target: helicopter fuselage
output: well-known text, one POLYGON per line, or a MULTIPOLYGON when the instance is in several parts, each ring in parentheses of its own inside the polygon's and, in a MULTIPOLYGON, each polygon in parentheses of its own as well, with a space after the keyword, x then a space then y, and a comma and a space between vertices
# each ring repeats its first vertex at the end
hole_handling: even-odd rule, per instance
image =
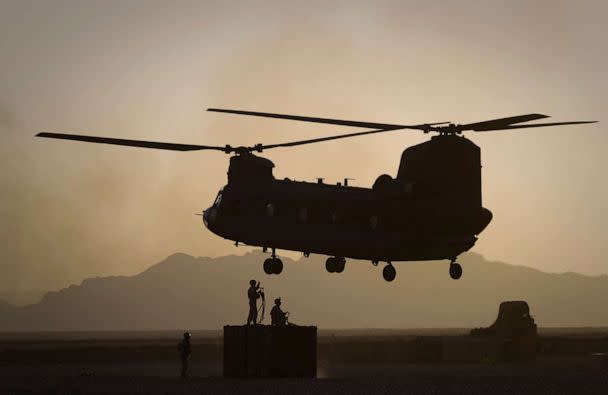
POLYGON ((329 255, 324 265, 329 273, 342 273, 347 258, 369 259, 375 264, 386 261, 382 274, 385 281, 394 281, 396 274, 392 261, 450 259, 449 274, 455 280, 462 276, 462 268, 456 261, 457 255, 472 248, 479 235, 491 221, 492 213, 482 205, 480 148, 461 134, 465 131, 484 132, 595 123, 597 121, 579 121, 527 123, 550 117, 543 114, 531 113, 462 124, 443 122, 403 125, 228 109, 208 108, 214 112, 363 128, 367 129, 350 133, 271 144, 258 143, 252 146, 223 146, 174 143, 49 132, 37 133, 38 137, 174 151, 218 151, 231 154, 227 185, 220 191, 214 203, 203 214, 204 225, 215 234, 233 241, 272 249, 272 256, 264 261, 263 268, 267 274, 281 274, 284 265, 275 252, 276 248, 329 255), (274 163, 252 153, 283 147, 290 147, 402 130, 413 130, 439 134, 427 141, 404 150, 396 178, 385 174, 378 177, 371 188, 357 188, 346 185, 331 185, 275 179, 272 173, 274 163))
POLYGON ((455 136, 438 136, 432 140, 404 150, 398 176, 394 179, 386 175, 380 176, 372 188, 293 181, 289 179, 277 180, 272 175, 273 164, 269 160, 250 154, 232 157, 228 175, 229 182, 219 193, 213 205, 204 211, 203 217, 206 228, 223 238, 250 245, 374 261, 402 261, 452 259, 474 246, 478 235, 491 221, 492 213, 481 205, 479 150, 470 140, 455 136))

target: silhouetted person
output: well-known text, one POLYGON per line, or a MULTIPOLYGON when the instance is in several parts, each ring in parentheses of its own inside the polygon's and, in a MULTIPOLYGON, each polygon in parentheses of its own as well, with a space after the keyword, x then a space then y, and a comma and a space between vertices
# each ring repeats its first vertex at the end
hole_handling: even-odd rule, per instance
POLYGON ((275 305, 272 309, 270 313, 271 317, 271 326, 283 326, 287 325, 287 317, 289 313, 281 311, 281 298, 276 298, 275 301, 275 305))
POLYGON ((181 362, 181 378, 188 378, 189 361, 191 353, 191 346, 190 339, 191 335, 188 331, 183 334, 183 340, 178 343, 178 350, 180 354, 181 362))
POLYGON ((257 299, 260 297, 259 290, 260 283, 255 281, 256 280, 250 280, 250 286, 247 293, 249 301, 249 314, 247 320, 247 325, 254 324, 254 326, 257 322, 257 299))

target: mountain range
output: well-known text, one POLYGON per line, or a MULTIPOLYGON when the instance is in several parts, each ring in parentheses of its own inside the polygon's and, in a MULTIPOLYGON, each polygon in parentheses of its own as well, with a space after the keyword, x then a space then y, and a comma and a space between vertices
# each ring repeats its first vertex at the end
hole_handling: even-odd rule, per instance
POLYGON ((324 257, 316 256, 295 260, 283 258, 285 266, 282 274, 269 276, 263 273, 261 264, 267 255, 254 251, 241 256, 233 255, 215 258, 195 257, 180 253, 174 254, 137 275, 91 278, 56 292, 48 292, 39 303, 18 307, 0 302, 0 331, 112 330, 218 329, 224 325, 244 323, 248 314, 247 289, 251 279, 261 280, 266 296, 266 322, 274 298, 281 296, 284 310, 291 311, 291 320, 297 324, 316 325, 322 328, 415 328, 476 327, 490 324, 495 319, 499 303, 506 300, 527 300, 538 326, 608 326, 608 276, 588 276, 572 273, 546 273, 531 268, 490 261, 475 253, 464 254, 459 260, 464 269, 463 277, 456 281, 448 276, 448 261, 412 262, 395 263, 398 278, 390 284, 382 279, 381 268, 364 261, 348 261, 345 271, 340 274, 329 274, 324 267, 324 257))

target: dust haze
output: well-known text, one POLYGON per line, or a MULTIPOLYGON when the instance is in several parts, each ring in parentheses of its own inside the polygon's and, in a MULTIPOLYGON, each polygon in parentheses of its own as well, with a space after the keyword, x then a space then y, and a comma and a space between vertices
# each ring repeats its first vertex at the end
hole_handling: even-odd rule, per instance
MULTIPOLYGON (((436 2, 249 2, 237 5, 218 2, 8 1, 0 5, 0 179, 2 190, 0 197, 0 298, 15 303, 31 302, 47 290, 61 288, 91 276, 134 274, 178 250, 196 256, 217 256, 248 251, 208 233, 195 213, 208 206, 226 179, 228 157, 220 153, 182 153, 34 139, 39 131, 61 131, 113 137, 213 145, 271 143, 346 131, 341 128, 205 113, 206 107, 225 107, 393 123, 466 122, 530 112, 546 113, 558 120, 599 120, 599 124, 534 130, 467 135, 482 148, 484 206, 493 211, 494 219, 473 250, 489 258, 552 272, 607 273, 608 215, 604 207, 608 192, 603 173, 608 166, 604 153, 608 138, 604 130, 607 54, 605 42, 605 4, 601 2, 436 2)), ((307 180, 323 177, 330 183, 350 176, 358 186, 370 186, 380 173, 395 174, 402 149, 428 138, 408 131, 264 153, 276 164, 275 176, 307 180)))

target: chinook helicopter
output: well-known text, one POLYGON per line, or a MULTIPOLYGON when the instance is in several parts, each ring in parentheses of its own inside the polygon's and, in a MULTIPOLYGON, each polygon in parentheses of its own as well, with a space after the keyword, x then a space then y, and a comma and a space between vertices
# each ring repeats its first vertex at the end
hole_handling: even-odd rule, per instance
POLYGON ((449 260, 449 274, 452 279, 460 279, 463 269, 456 261, 458 255, 472 248, 481 232, 487 227, 493 217, 491 211, 482 206, 480 148, 461 134, 466 131, 481 132, 592 123, 596 121, 578 121, 525 124, 549 117, 541 114, 529 114, 465 124, 442 122, 412 125, 390 124, 235 110, 211 108, 207 111, 373 129, 353 133, 275 144, 258 144, 248 147, 190 145, 48 132, 38 133, 40 137, 179 151, 213 150, 231 154, 228 172, 228 183, 219 192, 213 204, 201 214, 205 226, 216 235, 236 242, 271 250, 271 256, 262 263, 266 274, 281 274, 284 265, 276 254, 276 249, 299 251, 307 257, 311 253, 327 255, 326 270, 331 273, 340 273, 344 271, 347 258, 371 261, 374 266, 386 261, 382 274, 385 281, 393 281, 397 274, 392 262, 401 261, 449 260), (396 177, 385 174, 379 176, 371 188, 349 186, 347 179, 335 185, 324 183, 321 178, 315 183, 275 179, 272 171, 274 164, 269 160, 254 154, 271 148, 289 147, 326 141, 396 131, 405 129, 437 134, 428 141, 406 148, 402 154, 396 177))

